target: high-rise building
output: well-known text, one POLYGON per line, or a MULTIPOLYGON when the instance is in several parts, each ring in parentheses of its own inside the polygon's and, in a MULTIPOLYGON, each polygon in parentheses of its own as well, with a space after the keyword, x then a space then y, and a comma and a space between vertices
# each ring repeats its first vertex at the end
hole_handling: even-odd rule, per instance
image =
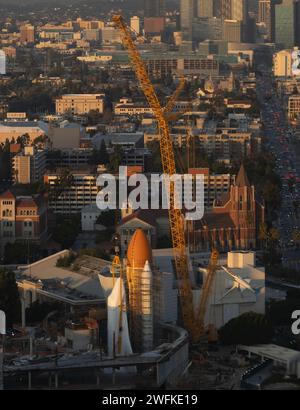
POLYGON ((145 17, 144 22, 144 28, 145 34, 156 35, 160 35, 164 32, 166 23, 166 21, 164 17, 145 17))
POLYGON ((213 17, 214 15, 213 5, 213 1, 211 0, 198 0, 198 17, 213 17))
POLYGON ((6 53, 2 50, 0 50, 0 75, 5 75, 6 73, 6 53))
POLYGON ((44 183, 49 187, 50 196, 49 207, 54 213, 63 214, 73 214, 80 213, 82 209, 88 205, 95 204, 99 189, 96 184, 97 176, 93 173, 89 173, 89 171, 79 171, 77 172, 73 171, 68 182, 68 186, 64 188, 63 193, 58 186, 58 183, 62 177, 56 173, 44 175, 44 183))
POLYGON ((254 14, 256 17, 258 14, 259 4, 259 0, 247 0, 247 7, 249 12, 254 14))
POLYGON ((35 31, 34 26, 31 25, 31 24, 27 24, 20 27, 20 39, 21 43, 33 43, 34 41, 35 35, 35 31))
POLYGON ((297 0, 282 0, 282 4, 275 4, 275 43, 285 49, 300 45, 300 2, 297 0))
MULTIPOLYGON (((222 40, 222 23, 221 19, 214 17, 200 17, 194 21, 193 26, 193 39, 198 42, 201 42, 205 40, 222 40)), ((212 52, 207 54, 213 54, 212 52)))
POLYGON ((145 0, 144 6, 145 8, 145 17, 163 17, 165 14, 165 0, 145 0))
POLYGON ((272 4, 272 0, 259 0, 258 19, 258 23, 262 23, 266 27, 267 38, 270 42, 272 39, 272 10, 273 6, 272 4))
POLYGON ((221 0, 221 15, 222 19, 227 20, 235 20, 242 21, 246 18, 247 12, 247 4, 246 0, 221 0))
POLYGON ((230 20, 231 18, 231 0, 221 0, 221 18, 224 20, 230 20))
POLYGON ((273 71, 275 76, 278 77, 291 77, 292 75, 292 55, 291 50, 282 50, 274 54, 273 59, 273 71))
POLYGON ((24 148, 24 152, 20 153, 14 157, 12 161, 14 181, 20 184, 27 184, 34 183, 42 179, 46 168, 46 155, 44 150, 37 150, 32 146, 28 146, 24 148))
POLYGON ((222 0, 213 0, 213 16, 216 17, 221 18, 222 16, 221 17, 222 6, 221 8, 222 4, 222 0))
POLYGON ((137 16, 135 16, 131 18, 130 22, 130 26, 131 28, 135 33, 140 34, 140 18, 137 16))
POLYGON ((180 3, 180 9, 181 29, 186 35, 191 40, 193 32, 192 34, 193 21, 196 16, 197 16, 197 4, 196 0, 181 0, 180 3))
POLYGON ((247 5, 246 0, 231 0, 231 17, 233 20, 244 21, 246 17, 247 13, 247 5))
POLYGON ((223 26, 222 39, 229 42, 242 42, 242 22, 238 20, 224 20, 223 22, 223 26))

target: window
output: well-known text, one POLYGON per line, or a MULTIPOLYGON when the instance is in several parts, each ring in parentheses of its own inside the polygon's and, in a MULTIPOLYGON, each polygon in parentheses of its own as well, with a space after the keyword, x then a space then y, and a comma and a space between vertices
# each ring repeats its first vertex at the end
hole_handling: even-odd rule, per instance
POLYGON ((243 198, 241 194, 239 202, 239 210, 242 210, 243 208, 243 198))

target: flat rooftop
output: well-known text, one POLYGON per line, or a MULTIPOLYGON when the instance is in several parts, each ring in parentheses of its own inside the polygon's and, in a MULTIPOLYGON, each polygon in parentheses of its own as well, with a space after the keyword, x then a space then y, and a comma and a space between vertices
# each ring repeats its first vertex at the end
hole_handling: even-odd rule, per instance
POLYGON ((72 263, 76 265, 76 271, 70 267, 56 267, 58 259, 69 255, 69 251, 65 250, 48 257, 25 267, 19 267, 16 275, 19 285, 32 284, 37 287, 37 292, 53 298, 73 304, 86 303, 97 303, 106 301, 106 294, 107 290, 102 287, 98 275, 109 278, 111 276, 110 271, 111 263, 104 260, 87 256, 83 256, 78 258, 72 263))
POLYGON ((259 345, 251 346, 239 345, 238 350, 246 351, 262 357, 270 359, 287 365, 293 362, 300 362, 300 352, 295 350, 272 344, 268 344, 264 345, 259 345))

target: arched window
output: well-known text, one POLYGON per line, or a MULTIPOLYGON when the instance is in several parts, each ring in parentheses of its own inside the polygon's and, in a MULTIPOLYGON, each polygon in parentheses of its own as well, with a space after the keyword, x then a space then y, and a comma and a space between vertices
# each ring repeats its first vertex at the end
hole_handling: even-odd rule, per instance
POLYGON ((240 195, 239 204, 239 210, 242 210, 243 208, 243 197, 244 196, 240 195))

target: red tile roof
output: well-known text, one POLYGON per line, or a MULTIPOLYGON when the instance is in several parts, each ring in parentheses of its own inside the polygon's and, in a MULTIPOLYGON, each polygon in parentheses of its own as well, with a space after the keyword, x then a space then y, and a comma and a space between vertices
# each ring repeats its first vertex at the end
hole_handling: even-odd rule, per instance
POLYGON ((155 227, 157 224, 156 219, 164 217, 168 218, 168 211, 166 210, 139 210, 122 219, 121 223, 120 221, 120 226, 121 226, 130 221, 134 219, 139 219, 155 227))
POLYGON ((12 192, 8 190, 9 191, 7 191, 0 195, 0 199, 15 199, 15 197, 12 193, 12 192))

